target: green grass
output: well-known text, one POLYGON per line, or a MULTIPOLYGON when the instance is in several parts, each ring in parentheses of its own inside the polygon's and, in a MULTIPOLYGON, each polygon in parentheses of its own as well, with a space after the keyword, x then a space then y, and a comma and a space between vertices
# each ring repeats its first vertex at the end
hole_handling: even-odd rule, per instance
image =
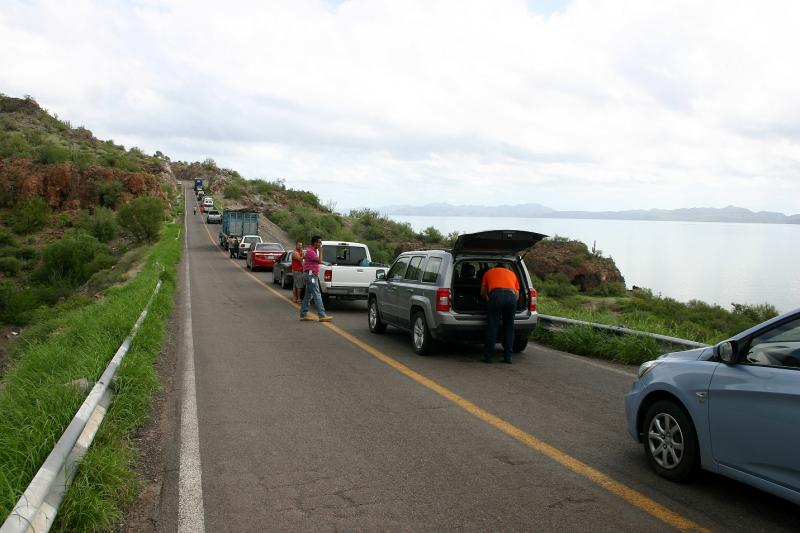
POLYGON ((638 364, 650 360, 667 351, 656 341, 648 337, 616 334, 599 330, 589 326, 572 326, 556 332, 546 330, 539 326, 533 336, 533 340, 565 352, 620 362, 627 364, 638 364))
POLYGON ((124 508, 134 499, 136 485, 134 471, 135 452, 130 441, 131 433, 143 424, 150 411, 150 398, 159 386, 154 364, 161 351, 167 320, 172 313, 176 266, 180 257, 181 241, 175 239, 181 226, 176 224, 166 228, 160 241, 152 247, 141 273, 125 285, 110 288, 101 301, 87 305, 85 301, 72 308, 68 306, 25 332, 15 357, 17 363, 5 376, 0 387, 0 460, 0 507, 3 518, 8 514, 85 398, 86 393, 69 384, 74 380, 84 378, 94 381, 98 378, 131 328, 150 296, 160 276, 163 281, 162 288, 117 374, 114 401, 65 498, 54 527, 54 531, 111 531, 121 522, 124 508), (161 274, 160 263, 166 270, 161 274))

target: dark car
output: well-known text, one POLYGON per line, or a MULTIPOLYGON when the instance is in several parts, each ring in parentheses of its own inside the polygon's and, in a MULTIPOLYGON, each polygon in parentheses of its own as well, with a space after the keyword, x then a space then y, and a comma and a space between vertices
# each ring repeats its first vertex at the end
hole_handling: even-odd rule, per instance
POLYGON ((284 247, 279 243, 252 243, 251 248, 247 254, 246 259, 246 267, 252 271, 255 271, 261 268, 272 270, 276 261, 285 251, 284 247))
POLYGON ((521 353, 527 345, 529 336, 537 325, 536 293, 525 265, 518 253, 531 247, 546 236, 537 233, 511 230, 495 230, 460 236, 452 250, 424 250, 405 252, 398 257, 386 275, 378 274, 378 279, 370 285, 368 301, 368 325, 373 334, 385 331, 387 324, 412 332, 412 346, 418 354, 428 353, 435 341, 459 340, 466 341, 482 341, 486 326, 486 306, 480 295, 482 276, 489 269, 500 264, 508 266, 517 276, 521 288, 515 318, 516 335, 512 351, 521 353))
POLYGON ((287 289, 291 288, 293 285, 293 277, 291 269, 292 263, 292 255, 293 251, 287 251, 274 263, 273 270, 273 283, 281 285, 282 288, 287 289))

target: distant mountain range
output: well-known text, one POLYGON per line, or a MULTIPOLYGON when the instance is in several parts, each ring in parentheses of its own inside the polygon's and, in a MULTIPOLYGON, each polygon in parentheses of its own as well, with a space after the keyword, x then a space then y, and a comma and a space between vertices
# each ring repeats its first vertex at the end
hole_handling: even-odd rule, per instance
POLYGON ((800 224, 800 214, 788 215, 779 212, 763 211, 754 212, 745 208, 730 206, 722 208, 695 208, 610 211, 559 211, 543 205, 534 203, 526 204, 495 206, 454 205, 443 203, 434 203, 421 206, 408 206, 398 205, 382 207, 379 211, 388 215, 427 216, 497 217, 589 219, 711 222, 732 222, 783 224, 800 224))

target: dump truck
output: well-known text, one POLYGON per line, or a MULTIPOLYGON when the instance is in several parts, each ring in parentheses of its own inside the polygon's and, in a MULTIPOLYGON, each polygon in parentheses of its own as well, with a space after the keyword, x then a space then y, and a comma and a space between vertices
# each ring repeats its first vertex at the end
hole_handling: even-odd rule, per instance
POLYGON ((233 236, 241 238, 245 235, 258 235, 258 222, 259 216, 258 212, 243 210, 235 210, 225 209, 222 216, 221 230, 219 234, 219 242, 220 246, 227 250, 228 248, 228 238, 233 236))

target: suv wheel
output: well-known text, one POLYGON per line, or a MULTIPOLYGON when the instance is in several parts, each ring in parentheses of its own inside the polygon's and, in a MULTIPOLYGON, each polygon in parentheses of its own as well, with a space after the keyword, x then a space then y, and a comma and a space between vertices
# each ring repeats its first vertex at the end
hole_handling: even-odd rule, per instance
POLYGON ((284 289, 289 289, 289 283, 287 280, 286 272, 282 270, 281 277, 281 287, 284 289))
POLYGON ((420 311, 414 313, 412 320, 412 344, 415 352, 420 355, 424 355, 429 354, 433 344, 433 340, 430 333, 424 313, 420 311))
POLYGON ((648 410, 642 427, 644 434, 643 440, 645 453, 650 464, 658 475, 672 481, 684 481, 690 479, 697 471, 699 467, 699 453, 696 434, 692 422, 680 406, 670 400, 663 400, 655 403, 648 410))
POLYGON ((528 344, 529 339, 528 335, 519 335, 515 337, 513 342, 512 351, 514 353, 519 353, 523 352, 526 348, 528 344))
POLYGON ((369 299, 368 310, 368 322, 369 328, 372 333, 381 333, 385 332, 387 328, 387 324, 382 321, 380 315, 377 303, 377 299, 373 297, 369 299))

